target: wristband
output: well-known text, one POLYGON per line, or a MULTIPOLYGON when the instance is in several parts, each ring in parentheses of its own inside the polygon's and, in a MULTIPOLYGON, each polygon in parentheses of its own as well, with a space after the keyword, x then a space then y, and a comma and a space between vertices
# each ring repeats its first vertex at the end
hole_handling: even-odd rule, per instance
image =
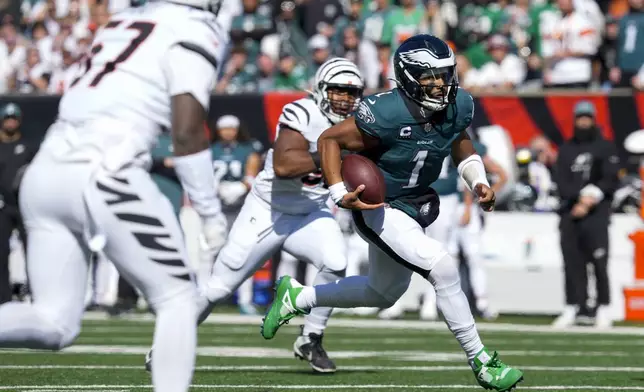
POLYGON ((460 176, 471 191, 479 184, 483 184, 489 187, 489 184, 486 177, 485 167, 481 158, 478 154, 473 154, 465 159, 459 164, 457 169, 460 176))
POLYGON ((176 173, 195 210, 201 218, 215 216, 221 213, 221 205, 216 193, 218 184, 213 172, 211 151, 208 149, 197 153, 173 158, 176 173))
POLYGON ((333 185, 329 186, 330 197, 336 205, 339 205, 343 198, 348 192, 343 182, 340 182, 333 185))

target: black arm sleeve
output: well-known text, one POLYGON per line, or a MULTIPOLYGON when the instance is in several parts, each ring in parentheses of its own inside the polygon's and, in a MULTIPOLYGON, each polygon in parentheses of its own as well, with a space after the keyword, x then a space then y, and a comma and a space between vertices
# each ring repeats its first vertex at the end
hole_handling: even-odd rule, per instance
POLYGON ((605 197, 611 196, 615 192, 619 185, 618 173, 620 169, 620 162, 617 151, 613 143, 607 142, 604 148, 605 153, 601 165, 601 176, 595 184, 604 193, 605 197))
POLYGON ((578 198, 578 190, 571 179, 570 167, 566 158, 566 149, 562 146, 559 153, 559 156, 556 162, 553 173, 553 177, 558 189, 559 195, 563 202, 570 201, 576 201, 578 198))

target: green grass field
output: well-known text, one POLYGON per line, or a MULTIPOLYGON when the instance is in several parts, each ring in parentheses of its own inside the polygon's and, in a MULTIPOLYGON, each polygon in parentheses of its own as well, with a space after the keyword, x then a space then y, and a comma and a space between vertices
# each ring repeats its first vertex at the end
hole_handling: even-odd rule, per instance
MULTIPOLYGON (((259 334, 259 318, 216 313, 199 329, 199 354, 195 376, 193 380, 194 390, 231 391, 416 391, 420 390, 459 391, 482 390, 476 383, 459 346, 443 324, 408 320, 387 322, 371 319, 333 317, 325 338, 325 346, 340 368, 335 375, 314 375, 306 363, 293 358, 292 344, 299 331, 299 319, 282 328, 275 340, 265 341, 259 334)), ((517 390, 556 391, 644 391, 644 328, 620 327, 604 333, 579 327, 556 333, 546 326, 514 323, 479 324, 485 345, 499 351, 503 360, 525 370, 525 380, 517 390)), ((36 351, 0 351, 0 391, 136 391, 151 390, 149 374, 143 370, 143 357, 152 340, 153 323, 148 315, 138 315, 128 319, 108 319, 102 316, 88 317, 80 337, 74 346, 56 354, 36 351)))

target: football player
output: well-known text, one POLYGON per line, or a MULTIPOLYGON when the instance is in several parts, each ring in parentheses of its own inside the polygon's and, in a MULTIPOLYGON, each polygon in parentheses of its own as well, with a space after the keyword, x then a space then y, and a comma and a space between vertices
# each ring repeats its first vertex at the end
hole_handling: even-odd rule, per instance
POLYGON ((370 243, 369 276, 353 276, 328 284, 304 287, 287 275, 277 282, 275 299, 262 324, 261 332, 265 339, 272 339, 281 325, 298 315, 307 314, 319 307, 354 307, 367 306, 390 307, 407 290, 412 273, 416 272, 430 281, 435 288, 438 306, 452 332, 465 352, 477 380, 482 387, 499 391, 508 391, 524 378, 522 372, 505 364, 482 344, 466 297, 461 288, 458 268, 442 243, 426 236, 424 230, 438 215, 438 195, 429 187, 439 176, 443 159, 451 154, 459 173, 484 210, 489 211, 494 208, 495 196, 487 181, 484 166, 466 131, 472 120, 474 105, 470 93, 458 87, 454 54, 446 43, 437 37, 422 34, 410 38, 401 44, 394 56, 394 66, 398 88, 367 97, 360 103, 357 113, 321 134, 318 144, 322 168, 332 198, 341 207, 352 210, 357 231, 370 243), (351 193, 346 190, 341 174, 341 149, 354 151, 369 157, 383 172, 386 184, 385 204, 366 204, 359 199, 364 184, 351 193))
POLYGON ((9 303, 0 307, 0 346, 59 350, 73 343, 81 329, 90 253, 102 251, 115 265, 120 273, 142 292, 156 313, 155 346, 152 380, 155 391, 172 392, 188 391, 193 375, 196 347, 197 286, 190 268, 179 223, 169 202, 158 189, 147 170, 151 162, 150 153, 161 131, 171 129, 174 141, 174 165, 183 187, 201 218, 206 239, 214 246, 224 240, 225 224, 217 194, 209 142, 203 128, 223 48, 227 45, 231 20, 237 7, 234 1, 206 0, 174 0, 153 2, 118 13, 98 32, 88 57, 83 60, 82 70, 62 97, 56 122, 51 126, 39 152, 25 173, 20 189, 20 205, 29 237, 27 266, 33 299, 31 304, 9 303))
MULTIPOLYGON (((298 259, 314 264, 319 270, 314 281, 317 285, 329 283, 344 277, 347 264, 344 238, 341 229, 326 204, 330 194, 323 181, 316 141, 323 131, 347 118, 357 108, 362 96, 364 83, 359 70, 355 64, 343 58, 333 58, 324 63, 316 72, 312 96, 285 105, 278 121, 277 138, 267 155, 264 169, 259 173, 243 206, 213 267, 211 278, 202 289, 202 310, 200 322, 207 317, 214 305, 230 295, 272 255, 281 248, 298 259)), ((315 372, 334 373, 337 368, 322 346, 323 333, 332 310, 332 307, 318 307, 307 316, 302 333, 293 344, 296 357, 307 360, 315 372)))

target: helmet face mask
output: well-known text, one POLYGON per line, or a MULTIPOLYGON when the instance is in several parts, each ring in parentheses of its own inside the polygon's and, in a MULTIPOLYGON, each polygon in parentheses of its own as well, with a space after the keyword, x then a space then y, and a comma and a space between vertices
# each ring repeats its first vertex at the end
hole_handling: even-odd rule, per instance
POLYGON ((357 108, 361 100, 364 88, 364 83, 361 75, 356 65, 348 60, 341 58, 335 58, 329 60, 322 65, 316 74, 315 79, 315 88, 313 92, 313 96, 320 109, 330 121, 334 124, 338 123, 349 117, 357 108))
POLYGON ((398 84, 408 97, 421 106, 434 111, 442 110, 449 104, 455 102, 458 86, 455 57, 448 45, 443 41, 436 37, 428 35, 419 35, 411 38, 401 44, 394 57, 394 70, 398 84))
POLYGON ((363 94, 363 88, 350 85, 329 84, 325 86, 326 98, 322 103, 331 112, 339 117, 346 118, 357 109, 363 94))

